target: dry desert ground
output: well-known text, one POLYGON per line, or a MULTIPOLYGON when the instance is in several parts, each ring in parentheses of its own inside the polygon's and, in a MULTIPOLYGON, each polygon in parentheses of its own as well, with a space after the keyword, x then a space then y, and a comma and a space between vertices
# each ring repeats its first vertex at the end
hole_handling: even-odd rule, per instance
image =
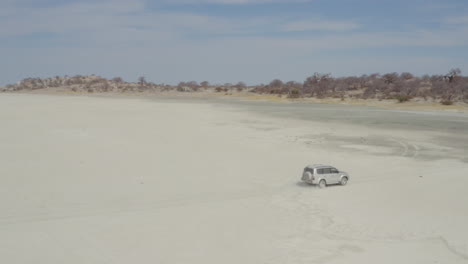
POLYGON ((222 99, 142 98, 67 96, 19 94, 0 94, 0 263, 16 264, 147 263, 234 263, 348 263, 468 263, 468 113, 387 110, 369 107, 294 103, 250 102, 222 99), (320 189, 300 182, 301 170, 309 163, 331 164, 352 175, 348 185, 320 189))

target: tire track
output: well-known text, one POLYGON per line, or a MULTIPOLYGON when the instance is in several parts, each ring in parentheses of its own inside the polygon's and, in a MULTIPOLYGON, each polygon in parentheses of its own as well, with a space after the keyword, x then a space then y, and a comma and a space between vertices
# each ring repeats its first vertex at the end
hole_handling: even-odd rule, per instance
POLYGON ((80 207, 66 207, 68 212, 63 212, 65 207, 56 207, 49 211, 34 213, 18 214, 14 214, 0 216, 0 227, 16 224, 30 223, 46 221, 56 221, 77 218, 82 218, 112 215, 132 214, 150 212, 154 212, 168 208, 193 206, 201 204, 219 203, 236 200, 240 200, 260 197, 271 196, 287 188, 291 184, 285 184, 271 189, 264 189, 236 192, 230 194, 222 193, 213 193, 207 194, 203 193, 189 196, 136 204, 137 205, 116 205, 108 203, 94 208, 86 205, 82 206, 82 209, 76 209, 80 207))

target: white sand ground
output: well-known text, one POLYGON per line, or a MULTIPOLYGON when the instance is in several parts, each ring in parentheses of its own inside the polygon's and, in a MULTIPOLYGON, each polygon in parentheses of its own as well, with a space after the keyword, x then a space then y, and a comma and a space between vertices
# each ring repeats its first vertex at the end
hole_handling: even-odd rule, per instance
MULTIPOLYGON (((451 148, 435 143, 432 139, 441 132, 380 129, 327 122, 315 122, 275 118, 225 107, 185 101, 59 96, 0 94, 0 263, 61 263, 289 263, 468 263, 468 164, 456 159, 418 159, 426 153, 451 152, 451 148), (349 185, 320 189, 298 183, 302 169, 307 163, 330 163, 352 175, 349 185), (325 135, 363 140, 331 144, 325 135), (386 138, 388 145, 366 144, 367 138, 386 138)), ((454 148, 453 152, 462 159, 466 152, 454 148)))

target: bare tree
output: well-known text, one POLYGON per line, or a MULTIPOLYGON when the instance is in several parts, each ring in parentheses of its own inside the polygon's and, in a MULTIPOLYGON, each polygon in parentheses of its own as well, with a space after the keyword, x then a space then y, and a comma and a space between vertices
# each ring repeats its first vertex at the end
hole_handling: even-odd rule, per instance
POLYGON ((147 84, 147 82, 144 76, 140 76, 138 79, 138 82, 140 86, 145 86, 143 85, 147 84))
POLYGON ((270 87, 275 88, 280 88, 284 85, 283 81, 282 81, 278 79, 274 79, 276 80, 272 80, 269 84, 270 87))
POLYGON ((409 80, 414 78, 413 74, 412 74, 408 72, 404 72, 400 74, 400 78, 404 80, 409 80))
POLYGON ((304 83, 303 88, 304 92, 306 93, 310 93, 310 96, 324 97, 330 89, 332 87, 333 83, 332 84, 333 79, 330 74, 326 74, 314 73, 314 75, 307 78, 304 83))
POLYGON ((203 81, 200 83, 201 87, 206 88, 210 86, 208 85, 210 85, 208 81, 203 81))
POLYGON ((383 74, 383 78, 385 82, 385 83, 390 84, 391 84, 397 81, 399 76, 398 77, 398 73, 394 72, 395 73, 388 73, 384 75, 383 74))
POLYGON ((449 72, 446 76, 447 80, 448 78, 449 83, 452 83, 460 74, 461 76, 461 70, 458 68, 454 68, 449 71, 449 72))
POLYGON ((246 88, 246 84, 244 82, 241 81, 237 83, 234 85, 237 89, 242 89, 246 88))
POLYGON ((112 77, 112 81, 116 83, 123 83, 123 79, 120 77, 114 77, 113 79, 112 77))
POLYGON ((194 81, 190 81, 185 84, 192 89, 195 89, 199 87, 199 86, 198 82, 194 81))

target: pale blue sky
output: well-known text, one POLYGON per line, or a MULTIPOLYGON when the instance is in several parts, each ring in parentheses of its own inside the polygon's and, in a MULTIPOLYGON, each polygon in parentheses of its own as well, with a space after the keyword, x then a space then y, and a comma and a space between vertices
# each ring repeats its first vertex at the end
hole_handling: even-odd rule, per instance
POLYGON ((154 1, 134 0, 88 0, 0 0, 0 85, 16 82, 27 77, 49 77, 58 75, 95 74, 110 78, 120 76, 129 81, 135 81, 140 75, 156 83, 174 83, 191 80, 218 83, 244 81, 250 84, 265 83, 275 79, 302 81, 314 72, 331 73, 335 76, 358 75, 379 72, 400 72, 407 71, 417 74, 446 73, 450 68, 459 67, 465 75, 468 70, 468 0, 383 0, 379 1, 361 0, 167 0, 154 1))

